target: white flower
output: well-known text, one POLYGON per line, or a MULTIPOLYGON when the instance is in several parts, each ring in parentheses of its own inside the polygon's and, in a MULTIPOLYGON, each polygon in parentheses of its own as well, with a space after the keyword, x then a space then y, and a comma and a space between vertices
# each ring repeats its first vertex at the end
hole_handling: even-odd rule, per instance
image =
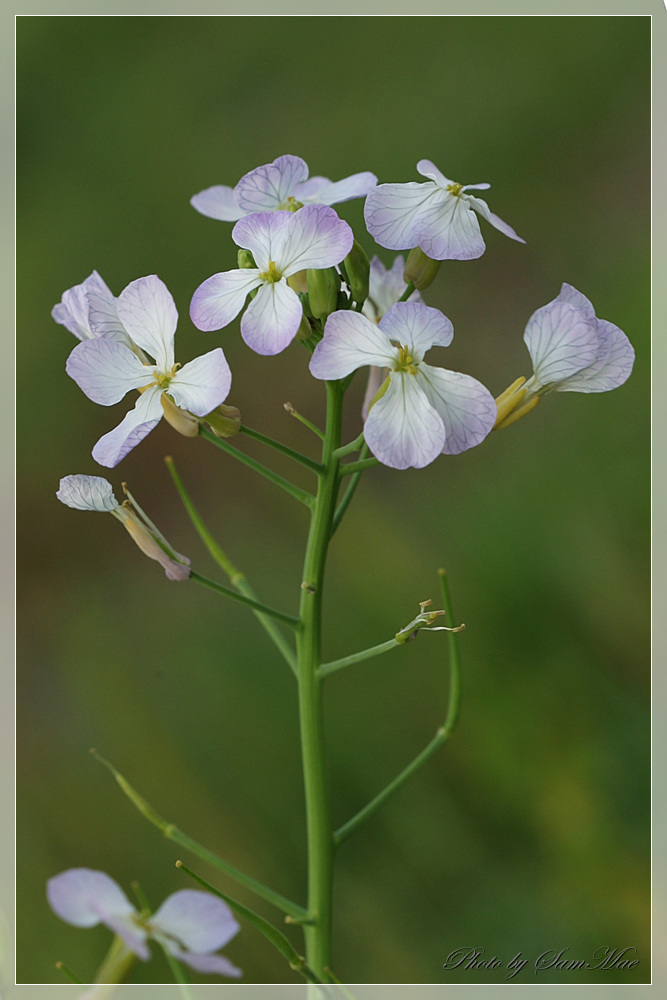
POLYGON ((376 176, 369 172, 358 173, 333 183, 327 178, 319 176, 308 179, 309 169, 303 158, 291 155, 282 155, 272 162, 261 166, 244 175, 234 188, 217 185, 200 192, 191 199, 192 206, 203 215, 223 221, 236 221, 251 213, 283 210, 311 203, 330 205, 365 196, 377 182, 376 176))
POLYGON ((227 396, 231 383, 231 373, 222 350, 218 348, 180 367, 174 363, 173 343, 178 317, 172 296, 160 278, 154 275, 132 281, 117 299, 117 315, 134 343, 154 359, 154 364, 145 363, 126 345, 105 338, 87 339, 74 348, 67 361, 66 370, 90 399, 103 405, 113 405, 132 389, 139 390, 140 396, 136 405, 116 428, 99 439, 93 450, 93 456, 102 466, 113 467, 155 427, 163 415, 163 394, 167 394, 176 405, 200 418, 214 410, 227 396))
POLYGON ((59 303, 52 310, 51 315, 56 322, 64 326, 79 340, 102 338, 113 340, 126 345, 136 352, 140 350, 133 344, 118 315, 117 301, 100 275, 94 270, 83 282, 65 291, 59 303))
POLYGON ((430 463, 441 453, 455 454, 480 443, 492 428, 496 417, 496 404, 487 389, 472 377, 428 365, 423 360, 425 352, 433 345, 447 346, 453 338, 452 324, 441 312, 418 302, 399 302, 390 308, 377 326, 359 313, 338 310, 327 319, 323 340, 316 346, 309 368, 316 378, 331 380, 343 378, 359 367, 370 365, 388 368, 390 372, 384 393, 371 408, 364 427, 364 437, 371 451, 382 463, 395 468, 422 467, 430 463))
POLYGON ((47 896, 49 904, 59 918, 77 927, 92 927, 102 923, 122 939, 127 947, 145 962, 152 956, 146 942, 151 937, 175 958, 201 973, 222 975, 236 979, 243 974, 227 959, 214 953, 230 941, 240 929, 227 904, 210 893, 185 889, 170 895, 154 914, 147 916, 138 912, 117 883, 103 872, 82 867, 65 871, 47 881, 47 896))
POLYGON ((124 486, 125 491, 129 499, 119 504, 113 492, 111 484, 104 478, 84 475, 71 475, 61 479, 58 491, 56 495, 61 502, 75 509, 110 513, 120 521, 144 554, 160 563, 169 579, 179 581, 187 579, 190 575, 190 560, 173 549, 156 527, 147 517, 124 486))
POLYGON ((466 192, 475 189, 489 189, 489 183, 462 185, 445 177, 430 160, 420 160, 416 170, 430 181, 399 184, 381 184, 370 191, 365 204, 364 213, 368 231, 380 245, 392 249, 407 249, 419 246, 426 255, 436 260, 477 258, 484 253, 485 245, 475 213, 480 214, 497 229, 514 240, 525 242, 512 228, 491 211, 485 201, 466 192))

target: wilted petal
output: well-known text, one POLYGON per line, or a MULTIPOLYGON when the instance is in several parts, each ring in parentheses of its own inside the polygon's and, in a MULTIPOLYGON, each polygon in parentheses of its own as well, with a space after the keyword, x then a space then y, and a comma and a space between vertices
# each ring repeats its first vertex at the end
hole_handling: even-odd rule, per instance
POLYGON ((453 337, 453 326, 450 320, 437 309, 427 306, 420 302, 398 302, 391 307, 380 321, 379 328, 391 340, 410 348, 415 361, 420 361, 426 351, 432 346, 449 346, 453 337))
POLYGON ((294 196, 300 201, 309 201, 326 205, 341 203, 359 197, 365 197, 371 189, 377 185, 377 177, 371 172, 360 172, 336 182, 329 181, 325 178, 314 178, 299 186, 294 196), (314 180, 322 181, 325 183, 310 186, 314 180))
POLYGON ((394 372, 391 376, 389 387, 381 398, 371 409, 364 427, 364 437, 372 453, 385 465, 399 469, 411 467, 420 468, 429 464, 442 452, 445 441, 445 429, 441 418, 419 387, 415 376, 394 372))
POLYGON ((124 418, 118 426, 100 438, 93 449, 92 456, 101 465, 111 468, 116 466, 158 423, 163 413, 161 402, 162 390, 156 386, 146 390, 139 398, 136 405, 124 418))
POLYGON ((303 313, 302 306, 297 294, 283 281, 265 283, 250 303, 241 320, 241 333, 244 340, 249 347, 261 355, 276 355, 287 347, 297 333, 303 313))
POLYGON ((595 363, 570 377, 558 387, 559 391, 596 392, 609 391, 621 385, 629 378, 634 364, 635 352, 627 336, 615 325, 607 321, 595 319, 600 346, 604 351, 604 361, 600 364, 595 363))
POLYGON ((244 216, 245 212, 239 205, 232 188, 227 186, 215 185, 200 192, 191 198, 190 203, 196 210, 205 216, 222 221, 236 221, 244 216))
POLYGON ((63 325, 80 340, 93 338, 99 335, 91 329, 89 317, 88 293, 95 292, 100 296, 113 300, 113 296, 103 280, 97 272, 93 271, 83 282, 69 289, 63 293, 61 302, 54 307, 51 314, 56 322, 63 325))
MULTIPOLYGON (((479 198, 468 195, 464 195, 471 206, 498 230, 507 236, 517 241, 525 244, 525 241, 506 223, 495 214, 491 212, 486 202, 479 198)), ((466 186, 469 188, 473 186, 466 186)))
POLYGON ((239 181, 234 190, 235 197, 241 208, 248 213, 274 211, 279 208, 294 191, 295 187, 308 178, 308 166, 299 156, 283 155, 272 162, 252 170, 239 181))
POLYGON ((85 340, 73 349, 66 363, 66 371, 88 397, 95 402, 104 405, 112 405, 122 399, 128 391, 150 385, 155 379, 153 369, 143 365, 134 353, 126 346, 108 339, 85 340))
POLYGON ((415 223, 413 234, 415 241, 426 255, 435 260, 453 259, 458 260, 476 259, 484 253, 485 245, 475 213, 470 209, 464 196, 457 196, 439 188, 435 188, 433 196, 415 223))
POLYGON ((231 978, 240 978, 243 974, 241 970, 235 966, 224 956, 212 955, 204 955, 181 951, 171 945, 168 949, 175 958, 186 964, 198 972, 204 974, 213 974, 222 975, 231 978))
POLYGON ((169 896, 151 918, 151 923, 156 930, 178 940, 187 951, 203 954, 216 951, 230 941, 238 932, 240 928, 229 907, 223 900, 211 893, 188 889, 183 889, 169 896))
POLYGON ((438 195, 438 188, 432 183, 409 182, 404 184, 381 184, 372 189, 367 196, 364 208, 364 215, 367 228, 377 243, 390 249, 410 249, 417 245, 415 234, 415 228, 430 200, 438 195))
POLYGON ((359 313, 343 310, 331 314, 326 321, 323 339, 317 345, 310 361, 310 370, 314 377, 329 381, 342 378, 358 368, 366 365, 385 366, 392 366, 396 353, 387 336, 378 326, 359 313))
POLYGON ((133 510, 126 507, 121 507, 116 515, 121 521, 135 543, 147 557, 156 561, 162 566, 168 579, 175 581, 182 581, 188 579, 190 575, 190 559, 172 550, 172 555, 168 554, 162 547, 152 532, 133 510))
POLYGON ((302 270, 327 268, 335 265, 344 259, 351 250, 354 239, 352 230, 348 224, 339 218, 333 209, 324 205, 307 205, 295 213, 290 213, 286 219, 288 225, 285 243, 278 257, 274 258, 281 272, 288 276, 302 270))
POLYGON ((190 307, 190 316, 195 326, 202 331, 211 331, 223 328, 235 318, 244 306, 248 293, 262 283, 258 269, 239 269, 215 274, 206 280, 198 287, 193 296, 190 307))
POLYGON ((532 359, 537 382, 543 386, 559 382, 575 374, 594 362, 598 346, 598 338, 594 321, 587 320, 579 310, 566 301, 557 299, 535 311, 529 320, 524 333, 524 339, 532 359))
POLYGON ((231 372, 221 347, 216 349, 185 364, 176 374, 169 385, 167 391, 173 398, 177 405, 197 416, 205 416, 226 399, 231 385, 231 372))
POLYGON ((178 319, 178 315, 173 298, 164 283, 155 274, 132 281, 121 293, 117 301, 118 316, 134 342, 154 359, 159 369, 164 372, 170 371, 174 363, 173 341, 178 319))
POLYGON ((61 478, 56 496, 63 503, 75 509, 105 512, 111 512, 119 507, 111 485, 107 480, 101 477, 82 475, 71 475, 61 478))
POLYGON ((416 377, 429 402, 439 414, 444 424, 446 435, 443 448, 444 453, 457 454, 479 444, 493 428, 497 414, 496 403, 490 392, 477 380, 467 375, 421 363, 416 377))

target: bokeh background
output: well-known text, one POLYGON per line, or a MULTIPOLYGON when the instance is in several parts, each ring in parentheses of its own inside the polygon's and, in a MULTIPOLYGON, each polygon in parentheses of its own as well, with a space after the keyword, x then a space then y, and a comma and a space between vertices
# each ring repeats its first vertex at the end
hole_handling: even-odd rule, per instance
MULTIPOLYGON (((458 618, 465 621, 463 710, 454 740, 339 851, 336 876, 335 972, 349 983, 503 982, 507 971, 444 972, 442 964, 453 949, 472 945, 504 960, 565 948, 572 959, 589 959, 598 947, 636 948, 640 963, 633 972, 605 972, 603 981, 645 983, 649 977, 649 676, 648 643, 650 20, 646 17, 18 17, 18 273, 19 527, 18 982, 57 983, 54 962, 62 959, 84 980, 92 976, 109 943, 106 929, 79 931, 60 922, 45 905, 44 881, 69 866, 107 870, 127 889, 137 879, 154 905, 189 882, 172 865, 181 852, 145 822, 88 752, 91 746, 110 759, 164 816, 241 868, 298 899, 304 899, 304 822, 294 680, 248 612, 190 584, 174 585, 134 547, 115 520, 71 511, 55 500, 59 478, 70 473, 105 474, 90 457, 91 445, 126 412, 92 405, 63 371, 75 339, 48 314, 63 292, 97 268, 116 294, 135 277, 156 272, 171 289, 181 316, 176 353, 181 362, 222 344, 234 374, 232 395, 247 423, 314 454, 314 439, 282 409, 287 399, 315 421, 323 414, 323 388, 307 374, 307 354, 296 344, 277 358, 260 358, 244 347, 235 324, 218 334, 200 334, 188 320, 189 297, 203 278, 236 262, 229 225, 202 218, 189 205, 190 196, 289 151, 332 179, 370 169, 383 181, 416 181, 415 163, 426 156, 461 183, 490 181, 489 205, 528 241, 523 247, 484 225, 487 253, 475 262, 447 262, 424 298, 452 318, 455 343, 429 360, 475 375, 496 395, 530 366, 521 335, 528 317, 570 281, 629 335, 638 354, 632 380, 611 394, 548 396, 531 415, 463 456, 442 459, 421 472, 376 469, 366 474, 332 548, 327 580, 325 655, 328 660, 389 638, 413 617, 419 600, 438 599, 438 567, 447 568, 458 618)), ((170 453, 209 526, 268 603, 296 609, 306 511, 204 442, 180 437, 165 423, 108 476, 119 493, 121 480, 200 573, 216 576, 174 493, 162 459, 170 453)), ((326 707, 334 817, 340 824, 364 804, 429 741, 446 709, 446 641, 423 635, 417 643, 330 678, 326 707)), ((248 926, 226 950, 251 983, 298 981, 268 944, 248 926)), ((364 235, 360 201, 338 206, 369 250, 390 264, 394 256, 364 235)), ((357 435, 364 379, 358 377, 348 395, 346 434, 357 435)), ((276 912, 194 861, 195 869, 271 918, 276 912)), ((171 981, 159 954, 135 973, 136 982, 171 981)), ((309 478, 244 439, 239 445, 308 486, 309 478)), ((545 974, 540 982, 595 982, 591 972, 545 974)))

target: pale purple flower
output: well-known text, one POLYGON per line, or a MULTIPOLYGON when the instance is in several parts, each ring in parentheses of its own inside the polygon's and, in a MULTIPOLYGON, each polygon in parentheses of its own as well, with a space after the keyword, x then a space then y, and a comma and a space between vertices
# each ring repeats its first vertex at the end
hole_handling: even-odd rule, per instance
POLYGON ((100 275, 94 270, 83 282, 65 291, 60 302, 52 310, 51 315, 56 322, 65 326, 79 341, 101 338, 113 340, 123 344, 138 352, 129 335, 118 316, 117 301, 100 275))
POLYGON ((464 260, 476 258, 484 254, 485 246, 475 212, 479 214, 505 235, 520 242, 525 242, 512 228, 491 211, 485 201, 466 192, 475 189, 489 189, 489 183, 462 185, 445 177, 431 161, 423 159, 417 165, 418 172, 430 180, 423 182, 380 184, 369 193, 364 210, 366 224, 369 232, 380 245, 392 249, 408 249, 419 246, 425 254, 435 260, 454 259, 464 260))
POLYGON ((364 437, 371 451, 383 464, 400 469, 426 466, 441 453, 456 454, 480 443, 493 427, 496 416, 496 403, 486 388, 472 377, 425 364, 423 355, 432 346, 447 346, 453 338, 452 324, 440 311, 417 302, 399 302, 390 308, 377 326, 360 313, 338 310, 327 319, 323 340, 316 346, 309 368, 315 377, 326 380, 340 380, 361 366, 373 365, 390 369, 385 391, 371 408, 364 426, 364 437))
POLYGON ((190 575, 190 560, 174 550, 133 498, 124 485, 124 489, 129 499, 119 504, 113 492, 111 484, 104 478, 84 475, 71 475, 61 479, 56 497, 64 504, 78 510, 89 510, 110 513, 121 522, 135 542, 144 554, 160 563, 170 580, 181 581, 188 579, 190 575))
POLYGON ((239 978, 243 973, 223 956, 214 954, 234 937, 240 928, 227 904, 212 894, 196 890, 181 890, 169 896, 154 914, 146 915, 136 910, 118 884, 104 872, 83 868, 73 868, 65 871, 47 881, 47 899, 54 913, 64 921, 78 927, 92 927, 102 923, 122 939, 126 946, 145 962, 152 956, 146 941, 152 938, 175 958, 201 973, 222 975, 232 978, 239 978))
POLYGON ((241 332, 246 344, 261 355, 275 355, 285 349, 297 333, 303 314, 302 306, 297 293, 288 285, 287 278, 302 270, 328 268, 341 262, 350 251, 353 243, 353 233, 348 224, 341 220, 333 209, 323 205, 311 205, 294 212, 257 213, 241 220, 234 226, 232 237, 238 246, 251 251, 257 266, 218 273, 204 281, 195 292, 190 307, 190 315, 195 326, 204 331, 218 330, 228 325, 241 312, 250 291, 258 290, 241 319, 241 332))
POLYGON ((289 209, 312 203, 330 205, 365 196, 377 183, 377 177, 369 172, 357 173, 337 182, 332 182, 327 178, 319 176, 308 179, 309 169, 303 158, 291 155, 282 155, 272 162, 261 166, 244 175, 234 188, 218 185, 209 188, 195 195, 191 200, 193 207, 203 215, 223 221, 236 221, 249 214, 289 209))
POLYGON ((214 410, 227 396, 231 383, 231 373, 221 348, 217 348, 181 367, 174 363, 174 338, 178 317, 173 299, 164 283, 154 275, 132 281, 117 299, 117 315, 134 343, 154 359, 154 363, 145 363, 126 345, 105 338, 87 339, 74 348, 67 361, 66 370, 90 399, 103 405, 114 405, 132 388, 141 392, 136 405, 115 429, 101 437, 91 453, 98 463, 112 468, 156 426, 163 414, 163 393, 177 405, 198 417, 202 417, 214 410))

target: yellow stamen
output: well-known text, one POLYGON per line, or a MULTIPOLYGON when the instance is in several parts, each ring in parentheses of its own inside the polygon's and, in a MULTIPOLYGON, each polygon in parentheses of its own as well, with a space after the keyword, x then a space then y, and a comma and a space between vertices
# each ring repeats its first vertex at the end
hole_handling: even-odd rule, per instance
POLYGON ((515 409, 504 419, 500 422, 495 424, 494 429, 500 429, 508 426, 532 410, 536 406, 539 401, 540 397, 535 395, 522 405, 515 409))
POLYGON ((455 196, 459 196, 464 186, 457 182, 453 182, 452 184, 447 185, 447 190, 455 196))
POLYGON ((275 261, 271 260, 267 271, 259 273, 259 277, 264 281, 270 283, 274 283, 280 281, 282 277, 277 268, 275 261))
POLYGON ((416 376, 418 366, 414 361, 408 347, 398 343, 398 354, 394 363, 393 370, 399 372, 403 371, 416 376))

